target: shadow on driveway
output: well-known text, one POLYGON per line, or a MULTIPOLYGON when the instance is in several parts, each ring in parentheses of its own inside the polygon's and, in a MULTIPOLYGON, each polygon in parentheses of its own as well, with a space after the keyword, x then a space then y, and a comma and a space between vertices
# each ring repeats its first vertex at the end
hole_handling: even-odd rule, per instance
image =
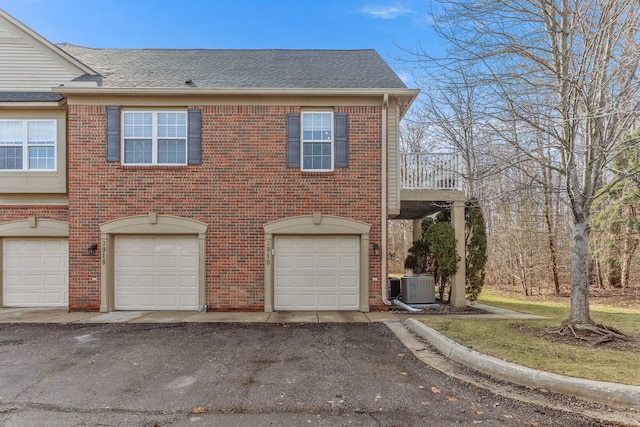
POLYGON ((603 424, 582 417, 510 400, 451 378, 417 360, 386 326, 380 323, 251 324, 198 323, 144 324, 123 324, 22 325, 0 324, 0 423, 13 426, 52 425, 255 425, 474 425, 536 426, 553 425, 592 426, 603 424))

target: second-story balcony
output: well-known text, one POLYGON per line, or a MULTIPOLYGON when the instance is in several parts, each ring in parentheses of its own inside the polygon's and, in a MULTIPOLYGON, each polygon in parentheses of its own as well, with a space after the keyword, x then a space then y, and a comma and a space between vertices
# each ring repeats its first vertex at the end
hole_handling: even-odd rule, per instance
POLYGON ((400 153, 400 188, 403 190, 462 190, 462 179, 463 165, 461 156, 457 153, 400 153))

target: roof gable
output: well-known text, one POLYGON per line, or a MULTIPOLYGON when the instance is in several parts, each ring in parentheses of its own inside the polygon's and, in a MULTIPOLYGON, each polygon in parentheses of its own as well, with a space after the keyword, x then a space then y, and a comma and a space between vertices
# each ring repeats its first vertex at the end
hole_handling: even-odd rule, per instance
POLYGON ((85 74, 95 74, 95 72, 12 17, 0 9, 0 72, 0 91, 18 92, 22 91, 37 92, 50 92, 52 87, 58 86, 85 74))

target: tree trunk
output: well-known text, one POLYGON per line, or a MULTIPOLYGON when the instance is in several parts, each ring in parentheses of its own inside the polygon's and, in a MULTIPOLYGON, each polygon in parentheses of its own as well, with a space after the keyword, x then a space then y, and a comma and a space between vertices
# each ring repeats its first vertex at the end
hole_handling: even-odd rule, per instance
POLYGON ((591 323, 589 307, 589 282, 588 271, 589 249, 589 240, 590 230, 588 217, 581 220, 574 219, 573 232, 573 244, 572 267, 570 311, 569 323, 591 323))
POLYGON ((551 219, 551 214, 550 190, 551 186, 546 173, 547 168, 544 164, 542 168, 545 185, 544 190, 544 212, 550 259, 550 265, 556 294, 560 294, 560 289, 557 266, 557 261, 553 227, 551 219))
POLYGON ((607 263, 607 279, 606 279, 608 287, 613 288, 618 288, 622 287, 622 273, 620 265, 620 257, 617 250, 615 255, 609 253, 607 263))
POLYGON ((601 265, 599 259, 596 258, 595 262, 596 276, 597 280, 598 288, 602 289, 606 289, 605 288, 602 276, 602 270, 601 265))
POLYGON ((625 209, 626 213, 626 229, 624 235, 624 241, 623 254, 621 264, 621 287, 626 288, 629 286, 630 272, 633 257, 638 246, 638 236, 636 230, 637 228, 634 222, 636 218, 635 207, 630 206, 625 209))

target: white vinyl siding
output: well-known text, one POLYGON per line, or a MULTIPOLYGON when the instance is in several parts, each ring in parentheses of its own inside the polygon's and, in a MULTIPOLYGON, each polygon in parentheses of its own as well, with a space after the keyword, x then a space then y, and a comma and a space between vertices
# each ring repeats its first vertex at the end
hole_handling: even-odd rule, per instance
POLYGON ((48 238, 36 239, 4 238, 3 243, 3 266, 2 271, 3 305, 7 307, 68 307, 68 240, 64 238, 48 238))
POLYGON ((198 241, 196 237, 184 236, 115 236, 115 310, 198 310, 198 241))
POLYGON ((182 112, 123 112, 123 138, 122 151, 123 164, 128 165, 187 165, 187 112, 182 112))
POLYGON ((279 310, 359 310, 359 298, 360 240, 359 236, 276 236, 274 245, 275 253, 274 276, 274 309, 279 310))
POLYGON ((51 91, 51 88, 73 79, 83 74, 81 70, 74 70, 57 58, 54 53, 25 37, 23 33, 15 28, 0 21, 0 64, 10 64, 10 66, 0 66, 0 91, 51 91))

